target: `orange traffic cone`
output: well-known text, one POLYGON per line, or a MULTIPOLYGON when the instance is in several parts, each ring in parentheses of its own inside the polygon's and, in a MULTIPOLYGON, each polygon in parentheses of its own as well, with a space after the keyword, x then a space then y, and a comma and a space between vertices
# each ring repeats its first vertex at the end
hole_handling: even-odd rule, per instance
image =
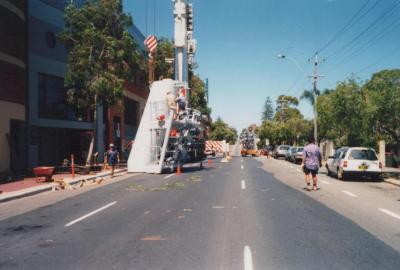
POLYGON ((181 175, 181 167, 179 166, 177 166, 176 171, 176 175, 181 175))
POLYGON ((211 166, 213 162, 210 158, 207 160, 207 164, 210 166, 211 166))

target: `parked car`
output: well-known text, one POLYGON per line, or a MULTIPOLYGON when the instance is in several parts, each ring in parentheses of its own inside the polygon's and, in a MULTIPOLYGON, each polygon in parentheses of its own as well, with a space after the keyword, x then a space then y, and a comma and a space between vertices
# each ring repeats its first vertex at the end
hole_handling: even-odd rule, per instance
POLYGON ((290 161, 296 164, 299 163, 301 163, 303 158, 303 153, 304 147, 297 147, 295 152, 291 154, 290 159, 290 161))
POLYGON ((377 156, 374 150, 369 148, 357 147, 344 147, 339 149, 335 152, 334 156, 329 157, 326 164, 328 175, 336 175, 338 179, 344 180, 346 177, 351 175, 356 176, 367 176, 376 179, 380 180, 382 176, 382 164, 378 160, 377 156))
POLYGON ((289 145, 281 145, 277 146, 273 154, 273 156, 275 159, 284 158, 290 147, 289 145))
POLYGON ((290 147, 285 156, 286 161, 290 161, 290 163, 292 159, 292 155, 296 152, 297 148, 298 147, 290 147))

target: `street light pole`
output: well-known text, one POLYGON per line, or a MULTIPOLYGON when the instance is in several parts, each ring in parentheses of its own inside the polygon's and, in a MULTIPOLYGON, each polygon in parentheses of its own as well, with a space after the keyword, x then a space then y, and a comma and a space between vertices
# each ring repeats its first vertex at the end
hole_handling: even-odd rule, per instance
POLYGON ((318 79, 324 76, 318 75, 318 67, 320 63, 320 61, 318 58, 318 54, 315 54, 313 75, 309 76, 307 76, 304 70, 303 70, 295 59, 282 54, 278 54, 277 57, 281 59, 286 59, 284 58, 291 60, 296 66, 303 74, 305 77, 312 78, 313 80, 313 90, 314 104, 313 108, 314 112, 314 137, 316 142, 318 142, 318 134, 317 119, 318 115, 317 110, 317 87, 318 79))

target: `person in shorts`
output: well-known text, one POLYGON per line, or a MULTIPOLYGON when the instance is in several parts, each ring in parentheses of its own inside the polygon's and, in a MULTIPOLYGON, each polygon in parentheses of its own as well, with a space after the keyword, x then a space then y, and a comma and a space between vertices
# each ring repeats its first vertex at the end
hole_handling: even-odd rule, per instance
POLYGON ((319 148, 315 143, 315 139, 314 137, 310 137, 308 141, 309 143, 308 145, 304 147, 302 164, 304 175, 305 173, 305 178, 307 186, 307 190, 312 190, 310 189, 311 181, 311 177, 313 181, 313 190, 316 191, 317 189, 317 175, 322 163, 321 152, 319 148))
POLYGON ((115 147, 114 144, 110 144, 110 147, 108 151, 106 152, 108 164, 111 168, 111 177, 114 177, 114 173, 115 167, 117 163, 118 161, 119 163, 119 157, 118 152, 115 147))

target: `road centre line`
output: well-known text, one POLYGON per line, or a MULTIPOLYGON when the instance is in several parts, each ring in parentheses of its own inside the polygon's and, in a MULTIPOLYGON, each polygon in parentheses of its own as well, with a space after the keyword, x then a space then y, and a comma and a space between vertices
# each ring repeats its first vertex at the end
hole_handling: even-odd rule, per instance
POLYGON ((244 166, 242 164, 241 167, 242 171, 244 168, 244 166))
POLYGON ((242 190, 246 189, 246 185, 245 180, 241 180, 241 188, 242 190))
POLYGON ((117 201, 114 201, 102 207, 87 214, 64 225, 66 227, 72 226, 72 225, 81 221, 103 210, 104 210, 109 207, 117 203, 117 201))
POLYGON ((252 255, 251 250, 249 246, 245 246, 244 251, 244 269, 247 270, 253 270, 253 268, 252 255))
POLYGON ((163 178, 167 179, 175 175, 175 173, 171 173, 173 174, 168 175, 165 177, 163 178))
POLYGON ((389 210, 383 208, 379 208, 378 210, 390 216, 400 220, 400 216, 393 212, 389 210))
POLYGON ((349 191, 343 190, 342 191, 343 193, 349 196, 353 197, 357 197, 357 195, 349 191))

